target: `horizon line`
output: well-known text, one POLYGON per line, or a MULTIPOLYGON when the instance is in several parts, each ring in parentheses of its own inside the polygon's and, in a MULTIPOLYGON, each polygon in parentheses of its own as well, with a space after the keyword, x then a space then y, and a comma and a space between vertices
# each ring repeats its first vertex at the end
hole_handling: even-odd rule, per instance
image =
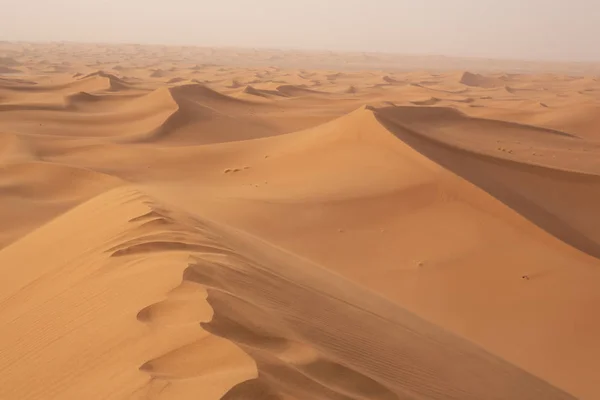
POLYGON ((191 48, 216 49, 226 49, 287 52, 316 53, 347 54, 355 54, 382 55, 415 58, 421 57, 472 60, 482 60, 508 62, 520 62, 550 64, 569 64, 592 65, 600 66, 600 59, 594 60, 585 60, 581 59, 573 60, 545 59, 547 58, 536 59, 518 58, 498 56, 472 55, 456 55, 440 53, 404 53, 396 51, 349 50, 335 49, 324 49, 300 47, 281 47, 259 46, 229 45, 183 44, 172 43, 116 41, 88 41, 66 40, 34 40, 18 39, 14 40, 6 39, 0 39, 0 43, 31 44, 72 44, 105 45, 114 46, 123 45, 146 46, 176 47, 191 48))

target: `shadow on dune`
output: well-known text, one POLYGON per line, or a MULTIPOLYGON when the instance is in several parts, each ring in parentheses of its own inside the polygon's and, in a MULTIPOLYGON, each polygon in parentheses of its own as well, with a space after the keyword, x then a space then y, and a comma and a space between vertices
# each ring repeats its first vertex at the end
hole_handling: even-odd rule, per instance
MULTIPOLYGON (((496 128, 518 128, 541 134, 547 134, 576 139, 580 138, 570 133, 554 129, 529 125, 506 121, 483 118, 471 117, 454 108, 448 107, 432 107, 392 106, 394 107, 372 108, 381 118, 378 119, 383 123, 385 120, 393 121, 405 128, 412 123, 417 123, 420 125, 436 125, 454 123, 467 123, 478 127, 478 134, 485 134, 485 128, 491 127, 496 128)), ((468 100, 462 100, 462 102, 472 102, 468 100)), ((433 101, 432 104, 419 104, 422 105, 434 105, 433 101)), ((432 99, 440 100, 434 97, 432 99)))
MULTIPOLYGON (((432 118, 431 113, 441 114, 434 116, 447 121, 458 118, 468 118, 455 110, 412 107, 385 107, 381 108, 370 108, 380 123, 399 139, 418 152, 482 189, 548 233, 587 254, 600 259, 600 230, 594 227, 600 226, 600 218, 597 211, 597 204, 600 204, 600 176, 545 167, 496 157, 467 150, 448 143, 424 133, 411 126, 411 120, 432 118)), ((566 133, 543 129, 548 133, 572 136, 566 133)))

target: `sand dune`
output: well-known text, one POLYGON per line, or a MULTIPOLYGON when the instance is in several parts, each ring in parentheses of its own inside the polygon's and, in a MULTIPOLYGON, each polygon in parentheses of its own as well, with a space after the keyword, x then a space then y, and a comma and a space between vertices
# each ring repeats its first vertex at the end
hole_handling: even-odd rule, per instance
POLYGON ((0 66, 0 73, 3 74, 10 74, 21 73, 21 71, 17 69, 9 67, 4 66, 0 66))
POLYGON ((157 128, 149 132, 147 138, 154 141, 159 139, 174 141, 178 144, 201 144, 248 139, 272 135, 275 131, 252 115, 251 111, 252 107, 260 107, 260 104, 255 104, 233 97, 222 94, 203 85, 197 84, 190 84, 169 88, 169 100, 174 103, 176 110, 157 128))
POLYGON ((284 96, 284 94, 276 90, 257 89, 252 86, 249 85, 244 88, 243 93, 249 94, 255 96, 263 97, 265 98, 269 98, 273 96, 284 96))
POLYGON ((46 258, 37 270, 27 270, 3 283, 2 320, 21 315, 15 327, 32 320, 51 332, 31 331, 21 341, 36 343, 34 348, 18 346, 1 362, 12 365, 9 373, 1 378, 6 395, 21 398, 38 397, 40 386, 13 385, 23 368, 40 377, 40 383, 72 383, 72 368, 67 361, 62 368, 46 369, 44 364, 53 359, 58 350, 65 361, 80 353, 97 366, 80 364, 82 374, 64 392, 59 385, 44 390, 46 397, 83 396, 102 399, 111 393, 130 398, 193 398, 192 392, 210 386, 212 390, 202 395, 206 398, 234 398, 256 395, 255 389, 276 396, 323 398, 474 398, 530 398, 567 399, 572 398, 530 375, 429 324, 349 282, 340 279, 333 285, 329 273, 289 254, 234 231, 165 208, 135 190, 125 189, 108 193, 68 213, 27 237, 2 251, 3 263, 18 257, 31 264, 36 257, 26 250, 56 241, 70 241, 71 251, 46 258), (108 287, 113 287, 113 295, 96 310, 92 318, 85 312, 108 287), (83 218, 96 227, 83 234, 78 229, 83 218), (99 379, 112 384, 91 390, 90 379, 99 379), (61 321, 72 317, 78 328, 69 330, 61 321), (233 377, 249 379, 227 391, 233 377), (145 288, 132 296, 126 289, 131 285, 145 288), (23 305, 23 301, 33 289, 39 294, 23 305), (342 337, 339 333, 349 326, 357 328, 342 337), (29 358, 36 360, 39 370, 31 370, 29 358), (151 332, 143 326, 150 324, 156 327, 151 332), (436 375, 435 383, 426 379, 436 375), (57 310, 50 316, 45 310, 57 310), (48 277, 40 281, 37 274, 48 277))
POLYGON ((431 97, 430 99, 424 100, 412 101, 412 104, 420 106, 430 106, 435 105, 440 102, 440 99, 439 99, 435 97, 431 97))
POLYGON ((598 108, 600 85, 593 65, 548 64, 379 55, 105 45, 0 43, 0 68, 0 151, 0 399, 279 399, 394 400, 456 399, 593 400, 598 399, 600 278, 600 146, 598 108))
POLYGON ((7 67, 16 67, 22 65, 22 64, 15 59, 11 57, 0 57, 0 65, 7 67))
POLYGON ((491 77, 487 77, 483 75, 479 74, 475 74, 467 71, 468 72, 464 72, 460 78, 459 82, 465 85, 470 86, 486 88, 491 88, 500 86, 504 86, 502 82, 507 80, 507 76, 503 79, 491 77))
POLYGON ((304 87, 295 85, 282 85, 277 87, 277 91, 284 94, 288 96, 294 97, 301 96, 319 94, 324 94, 322 92, 304 87))

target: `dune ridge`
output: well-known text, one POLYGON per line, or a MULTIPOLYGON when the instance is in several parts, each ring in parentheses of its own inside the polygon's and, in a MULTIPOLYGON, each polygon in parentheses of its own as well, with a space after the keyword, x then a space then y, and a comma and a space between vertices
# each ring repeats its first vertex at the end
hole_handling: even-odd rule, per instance
MULTIPOLYGON (((77 272, 74 288, 62 288, 61 300, 65 305, 76 299, 79 290, 88 287, 87 299, 103 286, 93 286, 92 277, 116 260, 125 260, 133 269, 136 264, 154 265, 153 258, 162 264, 171 259, 172 268, 154 268, 135 273, 144 281, 151 282, 179 271, 182 281, 164 300, 141 308, 136 315, 123 314, 116 326, 135 323, 147 324, 156 320, 161 308, 181 313, 181 330, 197 330, 198 344, 186 344, 140 364, 139 372, 151 376, 150 381, 134 373, 131 386, 118 388, 140 394, 143 386, 160 398, 167 398, 191 382, 178 382, 182 379, 213 379, 199 355, 189 358, 210 344, 214 351, 236 351, 209 335, 215 335, 233 343, 254 361, 258 375, 228 389, 224 399, 251 397, 256 390, 275 397, 352 398, 397 399, 401 398, 480 399, 531 398, 568 399, 572 397, 462 341, 348 282, 338 281, 334 286, 325 270, 233 230, 174 211, 135 190, 124 188, 106 194, 81 206, 0 253, 0 259, 28 248, 33 242, 56 235, 65 237, 76 232, 76 222, 97 208, 94 219, 99 222, 116 213, 128 218, 96 229, 77 242, 89 243, 81 248, 76 243, 70 254, 62 254, 56 262, 43 265, 48 277, 67 272, 64 260, 77 259, 93 268, 77 272), (341 334, 347 324, 360 327, 355 334, 341 334), (178 302, 169 303, 177 291, 188 293, 178 302), (206 305, 202 305, 202 296, 190 297, 189 293, 206 291, 206 305), (433 374, 436 378, 435 386, 427 383, 433 374), (168 382, 160 391, 160 381, 168 382), (97 256, 103 261, 90 263, 97 256)), ((10 318, 18 303, 12 295, 15 288, 26 284, 31 271, 4 291, 2 318, 10 318)), ((81 345, 71 344, 69 353, 83 352, 97 334, 93 326, 102 321, 88 320, 80 333, 81 345)), ((55 388, 54 396, 91 394, 83 379, 77 379, 66 393, 55 388)), ((114 286, 131 280, 127 272, 115 270, 111 273, 114 286)), ((23 386, 12 394, 25 399, 36 391, 35 387, 23 386)), ((64 380, 69 371, 61 368, 52 372, 46 379, 64 380)), ((51 278, 37 283, 40 291, 56 290, 51 278)), ((61 333, 60 318, 46 327, 55 326, 53 336, 61 333)), ((134 359, 157 351, 147 345, 134 359)), ((137 328, 142 341, 152 341, 151 335, 137 328)), ((45 358, 52 354, 47 347, 36 355, 45 358)), ((139 301, 119 304, 130 311, 139 301)), ((12 370, 18 370, 27 364, 22 358, 12 370)), ((68 336, 46 345, 58 347, 68 336)), ((28 313, 33 317, 42 310, 34 307, 28 313)))

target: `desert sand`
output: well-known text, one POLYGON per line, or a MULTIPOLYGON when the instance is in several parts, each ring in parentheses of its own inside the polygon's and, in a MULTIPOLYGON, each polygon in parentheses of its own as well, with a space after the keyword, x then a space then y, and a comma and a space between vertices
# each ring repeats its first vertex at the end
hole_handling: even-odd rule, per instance
POLYGON ((0 400, 85 399, 264 399, 405 400, 409 399, 504 400, 600 399, 600 319, 600 65, 344 53, 62 43, 37 44, 0 42, 0 400))

